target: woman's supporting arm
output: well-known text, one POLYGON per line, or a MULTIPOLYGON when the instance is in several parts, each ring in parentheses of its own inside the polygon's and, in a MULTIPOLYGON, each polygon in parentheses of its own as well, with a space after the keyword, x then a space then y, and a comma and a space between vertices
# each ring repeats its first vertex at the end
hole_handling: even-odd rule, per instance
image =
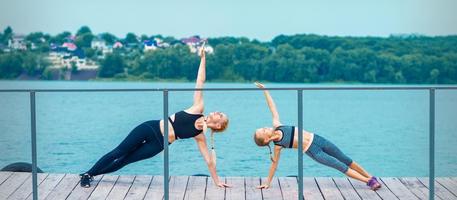
POLYGON ((219 180, 219 178, 217 174, 216 167, 215 163, 211 161, 210 155, 207 147, 206 140, 204 134, 200 134, 194 137, 196 141, 201 154, 203 157, 208 167, 208 169, 213 180, 216 185, 220 187, 230 187, 230 186, 219 180))

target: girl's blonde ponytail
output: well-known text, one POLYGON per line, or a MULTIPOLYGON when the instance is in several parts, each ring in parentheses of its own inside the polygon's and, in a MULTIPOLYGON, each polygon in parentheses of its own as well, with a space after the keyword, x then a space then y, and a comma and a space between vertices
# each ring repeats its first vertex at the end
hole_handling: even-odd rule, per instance
POLYGON ((269 143, 265 146, 268 146, 270 155, 270 159, 272 162, 276 162, 273 157, 271 148, 269 143))
POLYGON ((214 146, 214 132, 212 129, 211 134, 211 162, 215 163, 214 164, 215 167, 216 165, 216 152, 214 146))

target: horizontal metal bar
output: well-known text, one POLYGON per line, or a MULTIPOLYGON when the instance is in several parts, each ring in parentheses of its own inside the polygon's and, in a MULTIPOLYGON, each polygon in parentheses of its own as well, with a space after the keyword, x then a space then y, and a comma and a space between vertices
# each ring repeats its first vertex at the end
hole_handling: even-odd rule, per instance
POLYGON ((268 88, 218 88, 160 88, 152 89, 154 88, 144 89, 0 89, 0 92, 149 92, 178 91, 244 91, 267 90, 428 90, 432 89, 439 90, 457 90, 457 86, 448 86, 428 87, 420 86, 416 87, 412 86, 392 86, 388 87, 290 87, 268 88))

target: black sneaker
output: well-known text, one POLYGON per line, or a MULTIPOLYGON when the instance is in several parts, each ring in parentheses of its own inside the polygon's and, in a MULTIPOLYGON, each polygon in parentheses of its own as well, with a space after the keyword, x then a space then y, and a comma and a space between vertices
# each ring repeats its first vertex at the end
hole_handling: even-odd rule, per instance
POLYGON ((81 177, 80 183, 81 187, 89 188, 90 187, 90 183, 93 179, 92 176, 88 175, 90 174, 84 173, 86 174, 82 174, 80 175, 81 177))

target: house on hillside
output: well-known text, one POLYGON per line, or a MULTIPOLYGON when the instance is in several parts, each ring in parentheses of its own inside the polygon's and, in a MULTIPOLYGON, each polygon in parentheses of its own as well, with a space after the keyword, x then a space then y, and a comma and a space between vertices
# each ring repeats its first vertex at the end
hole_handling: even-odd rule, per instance
POLYGON ((118 49, 123 48, 124 45, 120 42, 118 41, 113 44, 113 49, 118 49))
POLYGON ((25 35, 13 35, 8 41, 8 46, 10 49, 17 50, 27 50, 26 42, 25 37, 25 35))
POLYGON ((92 40, 91 44, 91 48, 94 49, 99 49, 101 50, 107 48, 106 42, 101 38, 97 37, 96 37, 92 40))
POLYGON ((60 46, 52 43, 50 46, 51 50, 48 56, 48 60, 49 60, 51 64, 51 68, 64 68, 71 69, 74 64, 77 68, 77 70, 92 69, 98 69, 98 66, 91 62, 87 61, 84 51, 76 46, 74 43, 66 42, 60 46))
POLYGON ((143 43, 144 47, 144 51, 149 51, 156 50, 157 48, 157 44, 155 40, 144 40, 143 43))
POLYGON ((167 48, 171 45, 170 44, 163 41, 162 39, 158 38, 154 38, 154 40, 156 44, 157 47, 162 48, 167 48))
POLYGON ((105 40, 100 37, 96 37, 92 40, 91 44, 91 48, 94 49, 101 50, 103 55, 107 54, 108 53, 112 53, 113 51, 113 47, 111 45, 107 45, 105 40))

